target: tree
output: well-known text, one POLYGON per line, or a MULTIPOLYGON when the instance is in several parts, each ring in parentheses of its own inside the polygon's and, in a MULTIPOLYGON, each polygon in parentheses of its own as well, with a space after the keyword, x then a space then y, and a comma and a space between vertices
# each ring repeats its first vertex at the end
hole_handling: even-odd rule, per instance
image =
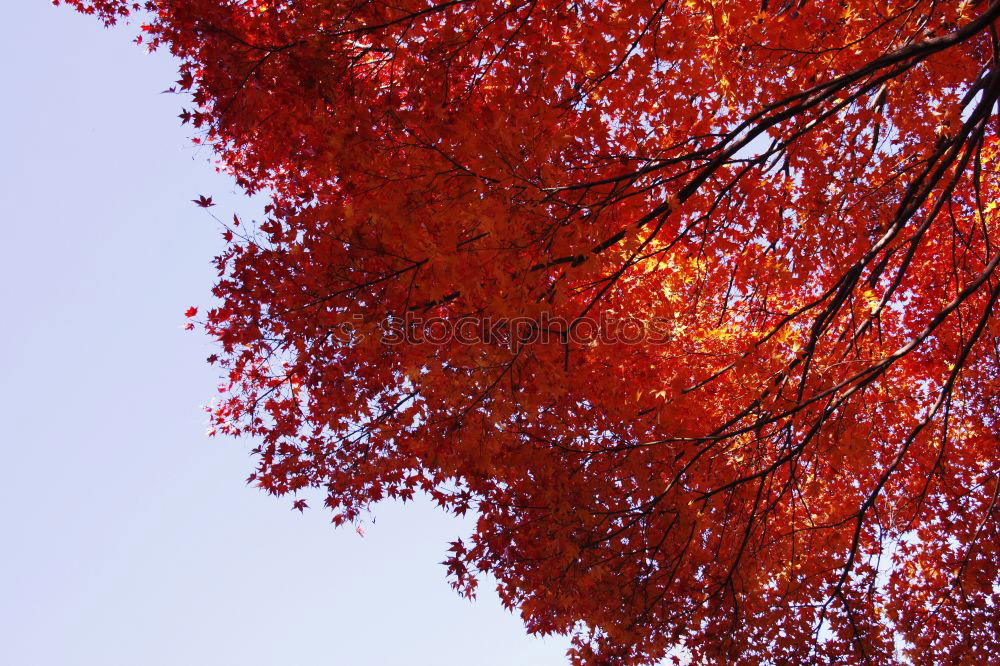
POLYGON ((501 597, 533 632, 574 634, 574 663, 647 664, 682 650, 698 663, 987 663, 1000 647, 1000 578, 997 567, 1000 416, 998 101, 1000 94, 1000 3, 975 1, 743 0, 720 1, 376 0, 66 0, 109 23, 139 11, 147 44, 170 49, 182 62, 177 88, 193 100, 182 113, 246 192, 273 196, 260 224, 233 219, 205 327, 218 340, 225 381, 211 415, 219 433, 257 437, 259 466, 250 479, 274 495, 320 490, 337 523, 358 521, 375 501, 426 492, 450 511, 479 515, 474 534, 453 544, 446 564, 455 588, 471 596, 482 573, 495 575, 501 597))

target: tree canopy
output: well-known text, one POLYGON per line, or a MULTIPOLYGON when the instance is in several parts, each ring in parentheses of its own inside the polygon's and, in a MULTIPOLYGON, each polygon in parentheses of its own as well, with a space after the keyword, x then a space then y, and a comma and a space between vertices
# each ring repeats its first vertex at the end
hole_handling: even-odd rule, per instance
POLYGON ((998 2, 945 0, 235 0, 64 0, 111 23, 132 13, 145 23, 138 41, 170 50, 182 63, 176 90, 190 96, 181 116, 246 191, 271 196, 263 219, 228 221, 213 306, 198 322, 217 340, 224 381, 210 417, 220 434, 251 436, 260 444, 252 482, 305 508, 308 489, 319 489, 336 523, 359 521, 377 500, 427 493, 448 510, 478 516, 474 533, 453 543, 445 564, 454 587, 471 596, 484 573, 494 576, 503 602, 519 611, 529 632, 572 634, 574 664, 647 664, 682 652, 697 663, 986 663, 1000 650, 1000 575, 997 567, 1000 416, 1000 187, 998 2))

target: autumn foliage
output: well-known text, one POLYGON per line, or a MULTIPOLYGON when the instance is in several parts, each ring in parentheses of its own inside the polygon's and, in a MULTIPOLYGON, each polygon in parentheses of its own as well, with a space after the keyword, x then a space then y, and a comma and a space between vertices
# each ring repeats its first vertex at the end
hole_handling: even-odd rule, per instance
POLYGON ((999 3, 983 1, 777 0, 158 0, 137 6, 117 0, 68 0, 110 22, 136 11, 147 44, 168 49, 181 60, 182 117, 246 191, 274 194, 263 220, 228 222, 213 307, 204 318, 226 378, 211 416, 218 431, 259 441, 256 483, 271 493, 303 496, 319 488, 337 523, 358 521, 373 502, 425 492, 451 511, 478 515, 474 534, 453 544, 446 564, 454 586, 469 595, 486 572, 532 633, 571 633, 575 663, 644 664, 677 655, 702 663, 990 663, 1000 648, 1000 577, 997 567, 1000 415, 1000 140, 999 3), (597 338, 582 331, 624 320, 657 328, 657 339, 597 338), (412 337, 430 321, 453 332, 458 322, 499 321, 492 335, 412 337))

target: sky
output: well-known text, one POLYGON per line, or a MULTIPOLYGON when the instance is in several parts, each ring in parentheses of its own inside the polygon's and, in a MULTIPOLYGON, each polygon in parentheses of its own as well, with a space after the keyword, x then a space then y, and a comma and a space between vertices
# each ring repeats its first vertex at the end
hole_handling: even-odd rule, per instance
POLYGON ((6 130, 0 164, 0 343, 4 361, 0 379, 0 526, 0 664, 15 666, 273 666, 317 664, 372 666, 531 665, 564 663, 565 639, 528 637, 518 617, 504 610, 486 580, 476 601, 470 603, 448 588, 442 564, 449 541, 467 534, 471 523, 443 514, 425 502, 378 505, 363 538, 350 528, 334 529, 323 510, 291 511, 291 498, 272 498, 243 483, 253 466, 249 442, 206 437, 205 405, 215 392, 217 372, 205 363, 213 345, 199 333, 183 331, 188 306, 207 306, 214 275, 210 260, 223 245, 217 223, 189 200, 212 195, 222 216, 253 216, 260 204, 241 197, 230 179, 216 172, 207 149, 194 147, 177 117, 184 99, 160 92, 173 83, 175 64, 164 54, 149 55, 131 43, 135 27, 105 31, 97 21, 41 0, 1 0, 0 5, 0 72, 4 81, 0 123, 6 130))

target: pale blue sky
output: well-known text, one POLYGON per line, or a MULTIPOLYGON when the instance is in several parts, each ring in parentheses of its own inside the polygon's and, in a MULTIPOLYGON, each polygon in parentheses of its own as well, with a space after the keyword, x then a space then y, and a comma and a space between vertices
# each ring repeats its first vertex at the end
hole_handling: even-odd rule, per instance
POLYGON ((12 666, 276 666, 313 664, 411 666, 561 664, 566 642, 526 637, 519 619, 503 610, 487 582, 479 600, 471 604, 450 591, 441 564, 448 542, 469 528, 424 504, 380 507, 364 539, 350 529, 334 530, 323 511, 291 512, 289 499, 272 499, 242 483, 252 465, 247 443, 207 438, 201 405, 214 394, 215 372, 203 362, 212 347, 202 336, 181 330, 188 305, 206 306, 214 275, 209 262, 222 242, 211 218, 188 201, 199 194, 214 196, 222 214, 254 212, 226 178, 215 173, 207 151, 193 148, 176 117, 183 99, 158 93, 174 80, 173 63, 163 54, 150 56, 130 43, 130 30, 103 31, 97 22, 41 0, 1 0, 0 5, 0 61, 4 80, 0 122, 6 130, 0 167, 0 322, 4 367, 0 375, 2 540, 0 550, 0 664, 12 666))

